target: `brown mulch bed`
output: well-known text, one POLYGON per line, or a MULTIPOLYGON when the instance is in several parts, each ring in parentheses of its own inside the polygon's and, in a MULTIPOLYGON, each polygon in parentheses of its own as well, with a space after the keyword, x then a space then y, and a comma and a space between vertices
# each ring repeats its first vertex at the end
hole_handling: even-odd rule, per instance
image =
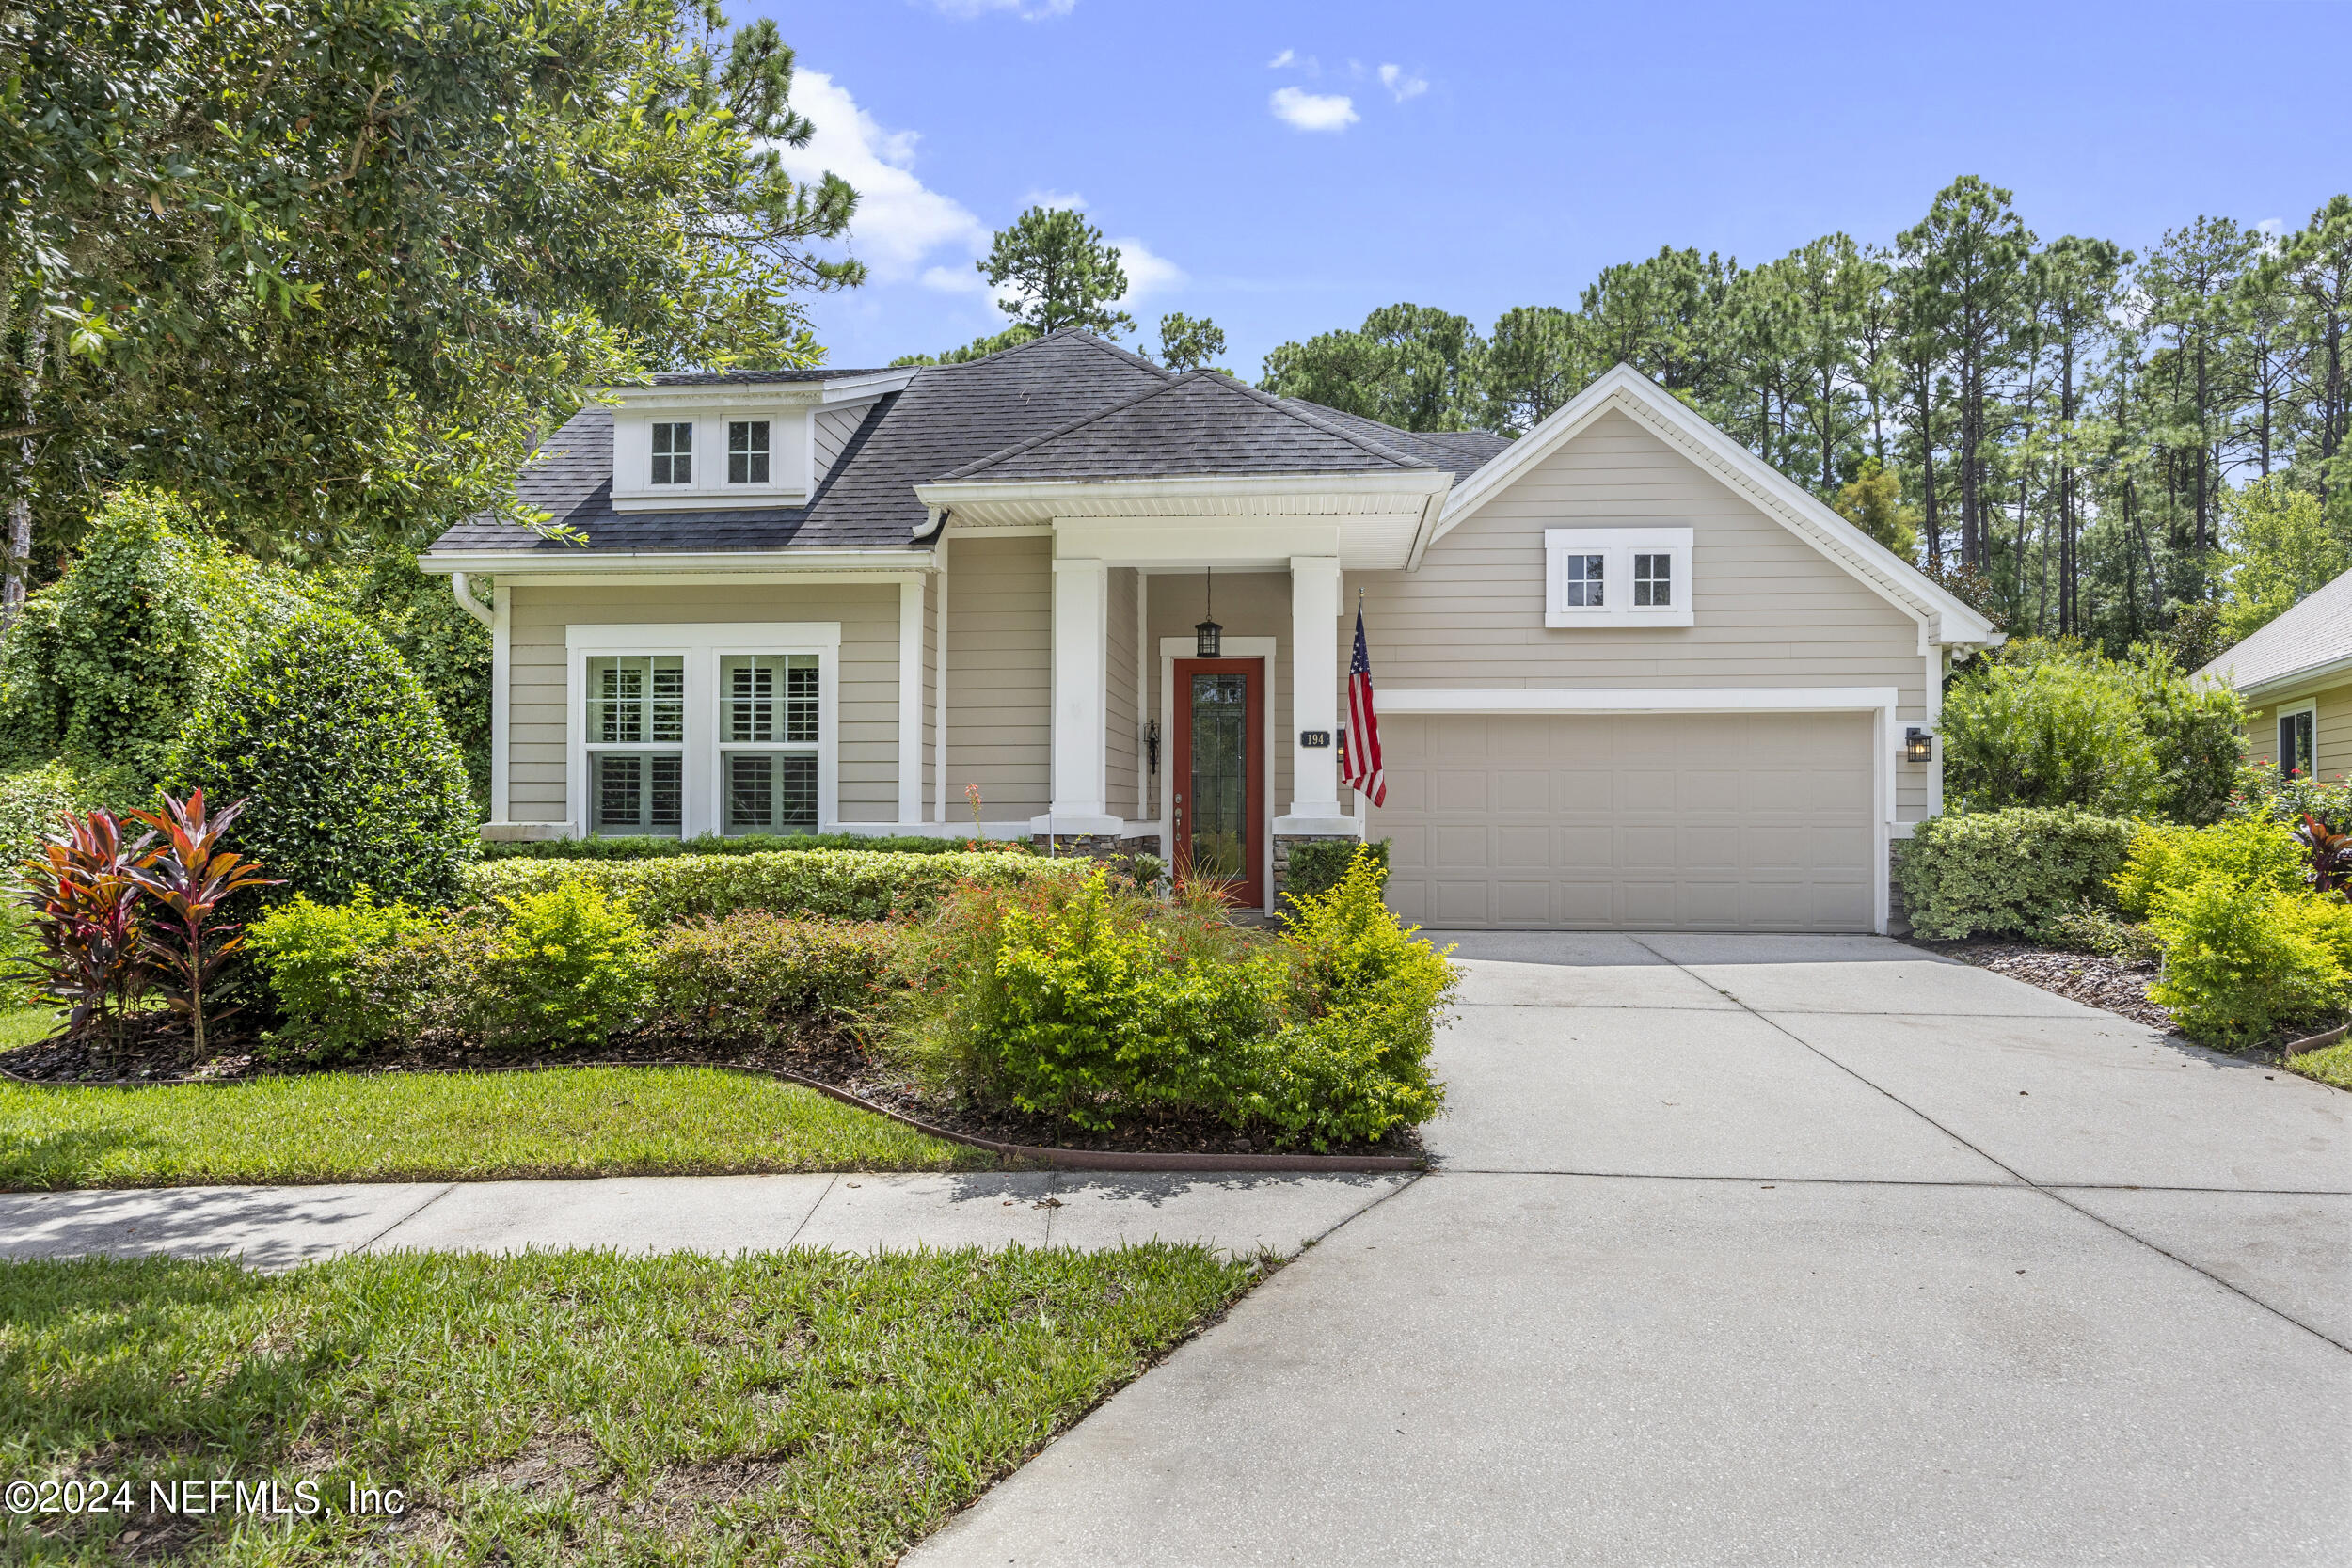
POLYGON ((0 1070, 21 1079, 58 1084, 223 1082, 311 1072, 398 1072, 529 1069, 584 1065, 734 1067, 791 1072, 832 1085, 895 1113, 951 1132, 1012 1144, 1098 1151, 1216 1154, 1284 1152, 1419 1157, 1423 1151, 1419 1133, 1408 1129, 1375 1144, 1335 1145, 1324 1150, 1279 1149, 1263 1132, 1240 1132, 1211 1117, 1172 1115, 1134 1117, 1109 1132, 1094 1133, 1048 1117, 990 1113, 928 1096, 910 1076, 870 1056, 847 1037, 815 1032, 783 1042, 691 1043, 642 1036, 618 1038, 592 1051, 491 1051, 453 1038, 425 1037, 397 1055, 318 1068, 270 1062, 253 1053, 252 1041, 242 1039, 198 1064, 185 1031, 161 1017, 135 1027, 121 1043, 41 1042, 0 1053, 0 1070))
POLYGON ((2168 1011, 2146 996, 2146 987, 2157 977, 2156 968, 2085 953, 2056 950, 2024 942, 1986 940, 1949 942, 1912 939, 1914 945, 2015 978, 2084 1005, 2109 1010, 2150 1027, 2169 1033, 2179 1032, 2168 1011))

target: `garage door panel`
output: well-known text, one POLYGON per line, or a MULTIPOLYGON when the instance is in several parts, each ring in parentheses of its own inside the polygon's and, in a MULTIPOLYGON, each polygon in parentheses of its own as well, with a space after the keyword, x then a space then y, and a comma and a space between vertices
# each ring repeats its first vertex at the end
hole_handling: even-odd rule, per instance
POLYGON ((1373 813, 1372 832, 1391 839, 1390 901, 1401 915, 1428 925, 1867 931, 1873 920, 1876 837, 1870 823, 1872 720, 1865 714, 1419 716, 1386 732, 1390 803, 1373 813))

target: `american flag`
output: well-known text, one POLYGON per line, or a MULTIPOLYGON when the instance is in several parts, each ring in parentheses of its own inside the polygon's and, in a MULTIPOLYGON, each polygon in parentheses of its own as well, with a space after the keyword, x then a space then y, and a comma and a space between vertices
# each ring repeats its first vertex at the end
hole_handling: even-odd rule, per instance
POLYGON ((1369 659, 1361 607, 1359 602, 1348 683, 1349 719, 1342 770, 1346 782, 1376 806, 1385 804, 1385 782, 1369 659))

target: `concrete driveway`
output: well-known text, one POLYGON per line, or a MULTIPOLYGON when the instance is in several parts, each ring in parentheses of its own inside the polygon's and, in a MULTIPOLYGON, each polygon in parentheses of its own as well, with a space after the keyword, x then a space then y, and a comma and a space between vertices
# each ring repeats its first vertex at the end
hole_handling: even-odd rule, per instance
POLYGON ((1460 1021, 1439 1046, 1453 1112, 1430 1132, 1441 1168, 1349 1221, 910 1557, 911 1564, 2330 1563, 2352 1557, 2352 1095, 2200 1051, 2016 982, 1877 939, 1487 935, 1459 937, 1470 972, 1460 1021))

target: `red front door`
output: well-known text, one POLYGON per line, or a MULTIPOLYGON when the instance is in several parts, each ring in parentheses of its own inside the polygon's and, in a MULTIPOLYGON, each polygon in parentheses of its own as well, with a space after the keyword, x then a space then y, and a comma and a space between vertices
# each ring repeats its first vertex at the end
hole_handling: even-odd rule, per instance
POLYGON ((1224 883, 1231 900, 1245 907, 1263 907, 1264 800, 1263 660, 1249 659, 1181 659, 1174 662, 1174 741, 1170 784, 1175 863, 1182 875, 1224 883))

